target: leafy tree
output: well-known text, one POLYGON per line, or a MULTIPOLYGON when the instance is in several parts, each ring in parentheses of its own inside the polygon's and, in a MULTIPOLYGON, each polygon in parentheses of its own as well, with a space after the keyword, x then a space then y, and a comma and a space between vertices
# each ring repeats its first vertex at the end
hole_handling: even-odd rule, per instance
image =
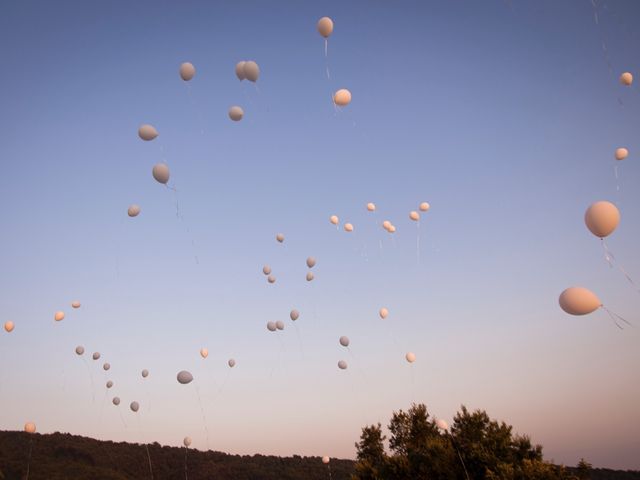
POLYGON ((582 457, 577 465, 576 470, 577 477, 581 480, 587 480, 591 478, 592 465, 583 458, 582 457))
POLYGON ((355 444, 357 451, 357 460, 355 478, 365 480, 380 480, 384 479, 385 468, 388 462, 383 443, 386 437, 382 435, 381 424, 377 424, 364 427, 359 442, 355 444))

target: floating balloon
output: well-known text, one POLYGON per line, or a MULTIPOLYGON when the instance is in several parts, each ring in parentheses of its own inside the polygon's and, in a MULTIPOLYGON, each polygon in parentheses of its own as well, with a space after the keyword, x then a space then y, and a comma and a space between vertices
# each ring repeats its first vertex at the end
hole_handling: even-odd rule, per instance
POLYGON ((340 360, 338 363, 338 368, 342 370, 348 369, 347 368, 347 362, 343 360, 340 360))
POLYGON ((243 66, 243 72, 246 79, 252 82, 256 82, 259 76, 260 72, 259 67, 255 61, 246 61, 243 66))
POLYGON ((348 105, 351 101, 351 94, 349 90, 345 89, 341 89, 334 93, 334 103, 339 106, 344 106, 348 105))
POLYGON ((113 405, 118 406, 120 403, 120 398, 116 396, 112 400, 113 405))
POLYGON ((170 173, 168 165, 164 163, 158 163, 153 167, 152 172, 153 178, 158 182, 162 184, 167 184, 170 177, 170 173))
POLYGON ((267 277, 268 283, 272 284, 275 283, 276 279, 276 277, 272 275, 270 275, 267 277))
POLYGON ((231 368, 233 368, 236 364, 235 358, 234 360, 233 358, 228 360, 228 366, 231 368))
POLYGON ((129 217, 134 217, 138 216, 141 210, 140 206, 135 204, 133 204, 128 207, 127 213, 129 217))
POLYGON ((389 233, 395 233, 396 231, 396 227, 392 225, 391 225, 388 230, 389 233))
POLYGON ((347 232, 352 232, 354 229, 353 225, 350 223, 346 223, 344 226, 344 230, 347 232))
POLYGON ((191 373, 187 371, 183 370, 184 371, 180 371, 177 375, 177 381, 181 384, 186 384, 190 383, 193 379, 193 377, 191 373))
POLYGON ((627 148, 617 148, 615 152, 615 156, 616 160, 623 160, 627 158, 629 153, 627 148))
POLYGON ((271 321, 267 322, 267 329, 272 332, 276 331, 277 327, 275 322, 271 321))
POLYGON ((384 307, 380 309, 379 312, 380 317, 383 319, 387 318, 387 317, 389 313, 387 308, 384 307))
POLYGON ((99 352, 94 352, 92 356, 93 361, 94 360, 98 360, 100 357, 101 356, 99 352))
POLYGON ((308 272, 306 275, 306 280, 309 282, 313 280, 314 280, 314 274, 312 272, 308 272))
POLYGON ((149 374, 149 371, 147 369, 143 369, 145 370, 142 370, 141 374, 143 378, 147 378, 149 374))
POLYGON ((24 426, 24 431, 27 433, 32 434, 36 432, 36 428, 35 423, 31 422, 27 422, 24 426))
POLYGON ((349 346, 350 342, 349 338, 346 336, 341 336, 339 340, 340 345, 347 347, 349 346))
POLYGON ((418 221, 420 217, 417 211, 411 211, 409 215, 409 218, 414 221, 418 221))
POLYGON ((392 226, 391 222, 387 220, 384 220, 382 224, 383 228, 387 230, 392 226))
POLYGON ((265 265, 263 268, 263 274, 268 275, 271 273, 271 267, 269 265, 265 265))
POLYGON ((430 207, 429 203, 425 202, 422 202, 419 206, 420 211, 426 212, 427 211, 431 208, 430 207))
POLYGON ((208 356, 208 349, 203 347, 203 348, 200 349, 200 354, 202 358, 207 358, 208 356))
POLYGON ((80 308, 81 304, 80 301, 73 301, 71 304, 72 308, 76 309, 80 308))
POLYGON ((244 66, 246 62, 245 61, 241 61, 236 64, 235 69, 235 73, 237 77, 240 81, 244 80, 246 78, 244 72, 244 66))
POLYGON ((620 83, 623 85, 627 86, 631 86, 633 81, 633 75, 629 72, 624 72, 620 77, 620 83))
POLYGON ((308 257, 306 261, 308 268, 312 268, 316 265, 316 261, 314 257, 308 257))
POLYGON ((77 346, 75 350, 75 353, 80 356, 84 354, 85 350, 83 346, 77 346))
POLYGON ((6 323, 5 321, 4 328, 7 333, 8 333, 12 332, 14 329, 14 323, 11 321, 7 321, 6 323))
POLYGON ((146 141, 150 141, 154 139, 158 136, 158 131, 152 125, 144 124, 139 127, 138 134, 141 139, 146 141))
POLYGON ((276 236, 276 240, 280 243, 283 243, 284 241, 284 234, 280 233, 279 232, 276 236))
POLYGON ((374 203, 368 203, 367 206, 367 210, 371 212, 375 211, 376 209, 376 207, 374 203))
POLYGON ((328 38, 332 34, 334 26, 332 19, 328 17, 322 17, 317 23, 317 29, 321 36, 328 38))
POLYGON ((239 121, 243 118, 244 112, 242 108, 238 106, 233 106, 229 109, 228 114, 229 118, 234 121, 239 121))
POLYGON ((594 293, 587 289, 582 287, 571 287, 564 290, 559 297, 559 303, 561 308, 567 313, 573 315, 585 315, 591 313, 601 307, 602 303, 594 293))
POLYGON ((294 309, 295 310, 291 310, 290 315, 290 317, 292 321, 296 321, 299 317, 300 315, 299 311, 294 309))
POLYGON ((179 72, 180 73, 180 77, 185 81, 189 81, 194 77, 196 72, 195 68, 192 63, 186 62, 181 64, 179 72))
POLYGON ((606 201, 599 201, 592 204, 585 213, 585 223, 588 229, 596 236, 600 238, 608 237, 618 226, 620 219, 619 211, 615 205, 606 201))
POLYGON ((328 456, 324 456, 322 459, 323 464, 329 464, 330 462, 330 458, 328 456))
POLYGON ((132 403, 131 401, 130 407, 131 411, 136 412, 138 412, 139 408, 139 404, 137 401, 133 401, 132 403))
POLYGON ((54 316, 54 320, 57 321, 62 321, 65 317, 65 313, 62 311, 57 311, 54 316))
POLYGON ((414 363, 416 359, 416 357, 414 353, 412 352, 408 352, 405 356, 407 362, 410 363, 414 363))
POLYGON ((446 430, 448 429, 448 425, 446 421, 441 419, 437 419, 435 423, 436 423, 436 425, 439 429, 447 431, 446 430))
POLYGON ((103 370, 108 371, 110 368, 110 364, 108 363, 104 363, 103 366, 103 370))
POLYGON ((112 383, 114 382, 110 380, 106 382, 106 388, 108 389, 112 388, 114 383, 112 383))
POLYGON ((280 321, 277 321, 276 324, 276 328, 279 330, 284 330, 285 324, 284 326, 284 322, 280 321))
POLYGON ((330 222, 335 225, 337 225, 339 221, 339 220, 338 216, 334 215, 333 214, 330 218, 330 222))
POLYGON ((184 446, 188 448, 192 443, 192 439, 188 436, 184 438, 183 441, 184 446))

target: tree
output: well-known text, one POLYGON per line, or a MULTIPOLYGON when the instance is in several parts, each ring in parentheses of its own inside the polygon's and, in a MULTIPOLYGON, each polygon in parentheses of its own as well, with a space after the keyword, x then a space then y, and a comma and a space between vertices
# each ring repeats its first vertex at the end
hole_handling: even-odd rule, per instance
POLYGON ((362 480, 382 480, 385 478, 384 474, 387 461, 383 443, 386 437, 382 435, 381 424, 377 424, 364 427, 359 442, 355 444, 357 451, 357 460, 355 478, 362 480))
POLYGON ((580 480, 587 480, 591 478, 592 465, 583 458, 582 457, 577 465, 576 470, 577 475, 580 480))

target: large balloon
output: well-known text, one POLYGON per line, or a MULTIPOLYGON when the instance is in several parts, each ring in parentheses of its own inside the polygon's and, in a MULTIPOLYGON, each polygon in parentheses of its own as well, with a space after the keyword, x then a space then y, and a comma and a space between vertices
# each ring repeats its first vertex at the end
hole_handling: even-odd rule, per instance
POLYGON ((167 184, 170 177, 170 173, 168 165, 164 163, 159 163, 153 166, 152 173, 154 179, 158 182, 162 184, 167 184))
POLYGON ((200 354, 202 357, 203 358, 207 358, 208 356, 208 349, 203 347, 203 348, 200 349, 200 354))
POLYGON ((375 211, 376 209, 376 207, 374 203, 368 203, 367 206, 367 210, 371 212, 375 211))
POLYGON ((259 76, 260 72, 259 67, 255 61, 246 61, 243 66, 243 72, 246 79, 252 82, 256 82, 259 76))
POLYGON ((244 80, 246 78, 244 72, 244 66, 246 62, 245 61, 241 61, 236 64, 235 69, 235 73, 237 77, 240 81, 244 80))
POLYGON ((106 361, 103 365, 103 370, 108 371, 110 368, 110 364, 107 362, 106 361))
POLYGON ((345 223, 344 228, 345 231, 348 232, 352 232, 354 229, 353 225, 350 223, 345 223))
POLYGON ((186 384, 190 383, 193 379, 193 377, 191 373, 187 371, 183 370, 184 371, 180 371, 177 375, 177 381, 181 384, 186 384))
POLYGON ((600 238, 608 237, 618 226, 620 219, 620 213, 615 205, 606 201, 599 201, 592 204, 585 213, 585 222, 588 229, 596 236, 600 238))
POLYGON ((314 275, 311 271, 306 274, 306 280, 309 282, 313 280, 314 280, 314 275))
POLYGON ((294 309, 295 310, 291 310, 290 315, 291 320, 294 321, 298 319, 300 315, 299 311, 294 309))
POLYGON ((330 457, 326 456, 322 457, 322 460, 323 464, 329 464, 330 462, 330 457))
POLYGON ((615 156, 616 160, 623 160, 627 158, 629 153, 627 148, 617 148, 615 152, 615 156))
POLYGON ((343 360, 340 360, 338 363, 338 368, 343 370, 347 369, 347 362, 343 360))
POLYGON ((271 321, 267 322, 267 329, 272 332, 276 331, 277 327, 275 322, 271 321))
POLYGON ((631 86, 633 81, 633 75, 629 72, 624 72, 620 77, 620 83, 626 86, 631 86))
POLYGON ((36 428, 35 423, 31 422, 27 422, 24 426, 24 431, 27 433, 32 434, 36 432, 36 428))
POLYGON ((147 378, 149 374, 149 371, 147 369, 143 369, 145 370, 142 370, 141 374, 143 378, 147 378))
POLYGON ((184 438, 183 441, 184 446, 188 448, 192 443, 192 439, 188 436, 184 438))
POLYGON ((192 63, 186 62, 181 64, 179 72, 180 73, 180 77, 185 81, 189 81, 194 77, 196 72, 195 68, 192 63))
POLYGON ((112 403, 116 406, 118 406, 120 403, 120 398, 116 396, 112 399, 112 403))
POLYGON ((262 270, 265 275, 267 275, 271 274, 271 267, 269 265, 265 265, 262 270))
POLYGON ((14 329, 14 323, 11 321, 7 321, 6 323, 5 321, 4 328, 7 333, 8 333, 12 332, 14 329))
POLYGON ((79 300, 78 302, 77 300, 71 303, 72 308, 76 309, 80 308, 81 304, 79 300))
POLYGON ((306 261, 308 268, 312 268, 316 265, 316 261, 314 257, 308 257, 306 261))
POLYGON ((108 389, 112 388, 114 383, 112 382, 114 381, 108 380, 106 384, 106 388, 108 389))
POLYGON ((418 221, 420 218, 419 213, 415 211, 411 211, 409 215, 409 218, 414 221, 418 221))
POLYGON ((430 207, 429 203, 425 202, 422 202, 419 207, 420 211, 426 212, 427 211, 431 208, 430 207))
POLYGON ((284 234, 280 233, 279 232, 276 236, 276 240, 280 243, 283 243, 284 241, 284 234))
POLYGON ((228 114, 229 118, 234 121, 239 121, 243 118, 244 112, 242 108, 238 106, 233 106, 229 109, 228 114))
POLYGON ((54 320, 57 321, 62 321, 65 317, 65 313, 62 311, 56 311, 54 315, 54 320))
POLYGON ((322 17, 317 23, 317 29, 321 36, 328 38, 332 34, 334 26, 332 19, 328 17, 322 17))
POLYGON ((384 319, 388 316, 389 312, 387 308, 384 307, 379 310, 379 314, 382 319, 384 319))
POLYGON ((94 360, 98 360, 100 357, 101 356, 99 352, 94 352, 92 356, 93 361, 94 360))
POLYGON ((133 204, 129 206, 127 212, 129 217, 134 217, 138 216, 141 210, 140 206, 136 204, 133 204))
POLYGON ((136 401, 132 401, 130 405, 130 409, 134 412, 138 412, 139 408, 139 403, 136 401))
POLYGON ((585 315, 591 313, 601 307, 602 303, 594 293, 587 289, 582 287, 571 287, 564 290, 559 297, 559 303, 561 307, 566 313, 574 315, 585 315))
POLYGON ((334 95, 334 103, 339 106, 344 106, 348 105, 351 101, 351 93, 349 90, 345 89, 341 89, 337 91, 336 91, 334 95))
POLYGON ((333 214, 330 218, 330 222, 335 225, 337 225, 339 221, 339 220, 338 216, 334 215, 333 214))
POLYGON ((448 429, 448 425, 446 421, 441 419, 437 419, 435 423, 436 423, 436 426, 442 430, 446 430, 448 429))
POLYGON ((158 136, 158 131, 152 125, 144 124, 139 127, 138 134, 141 139, 146 141, 150 141, 154 139, 158 136))
POLYGON ((82 346, 77 346, 75 350, 75 353, 78 355, 83 355, 85 351, 84 347, 82 346))
POLYGON ((284 326, 284 322, 280 321, 277 321, 276 324, 276 328, 279 330, 284 330, 285 324, 284 326))
POLYGON ((410 363, 411 363, 415 362, 416 358, 415 354, 412 352, 408 352, 405 357, 407 362, 410 363))
POLYGON ((231 368, 233 368, 236 364, 235 358, 234 360, 233 358, 228 360, 228 366, 231 368))
POLYGON ((340 345, 347 347, 349 346, 350 342, 349 338, 346 336, 341 336, 339 340, 340 345))

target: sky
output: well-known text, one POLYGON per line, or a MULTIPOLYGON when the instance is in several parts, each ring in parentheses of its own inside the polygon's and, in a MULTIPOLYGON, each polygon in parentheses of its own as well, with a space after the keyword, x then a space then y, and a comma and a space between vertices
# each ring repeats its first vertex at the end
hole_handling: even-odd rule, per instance
POLYGON ((545 459, 574 466, 582 456, 598 467, 640 469, 639 295, 640 179, 640 93, 637 86, 624 87, 616 80, 624 70, 640 77, 640 4, 633 1, 500 1, 170 1, 25 1, 0 4, 0 53, 5 73, 0 78, 0 218, 3 228, 0 256, 0 321, 14 321, 15 331, 0 333, 0 429, 18 430, 32 420, 41 433, 60 431, 103 439, 181 445, 184 436, 193 437, 193 447, 243 454, 322 455, 352 459, 362 426, 389 422, 392 412, 423 401, 434 416, 451 422, 458 408, 483 409, 544 446, 545 459), (582 318, 567 315, 558 306, 558 294, 573 284, 587 287, 634 326, 619 330, 602 309, 582 318), (584 210, 597 200, 612 200, 621 210, 621 224, 606 241, 617 263, 609 268, 599 241, 584 226, 584 210), (237 80, 233 69, 240 60, 255 60, 261 68, 257 84, 237 80), (316 23, 323 15, 335 20, 326 58, 316 23), (170 190, 154 181, 151 167, 162 160, 171 168, 170 190), (352 91, 352 104, 336 110, 330 98, 339 87, 352 91), (137 138, 142 123, 154 124, 160 135, 150 143, 137 138), (181 62, 194 63, 196 77, 186 84, 177 74, 181 62), (416 224, 408 216, 425 200, 432 206, 416 224), (235 104, 245 109, 243 121, 231 122, 226 112, 235 104), (333 214, 355 226, 350 234, 328 222, 333 214), (178 370, 192 371, 195 381, 183 386, 175 380, 178 370), (307 256, 316 257, 313 282, 305 281, 307 256), (625 145, 630 157, 616 164, 612 153, 625 145), (267 321, 285 321, 284 331, 268 332, 267 321), (269 285, 261 270, 269 264, 277 281, 269 285), (126 216, 131 203, 142 206, 138 218, 126 216), (392 236, 380 227, 388 219, 398 228, 392 236), (342 334, 351 338, 349 350, 337 343, 342 334), (302 313, 294 324, 287 316, 294 307, 302 313), (137 415, 127 408, 134 399, 142 405, 137 415), (52 320, 58 309, 67 313, 62 323, 52 320), (412 365, 404 360, 409 350, 418 358, 412 365), (390 310, 384 321, 377 314, 382 306, 390 310), (78 344, 87 350, 81 358, 73 352, 78 344), (348 370, 337 369, 339 359, 348 361, 348 370), (619 266, 636 282, 628 283, 619 266))

